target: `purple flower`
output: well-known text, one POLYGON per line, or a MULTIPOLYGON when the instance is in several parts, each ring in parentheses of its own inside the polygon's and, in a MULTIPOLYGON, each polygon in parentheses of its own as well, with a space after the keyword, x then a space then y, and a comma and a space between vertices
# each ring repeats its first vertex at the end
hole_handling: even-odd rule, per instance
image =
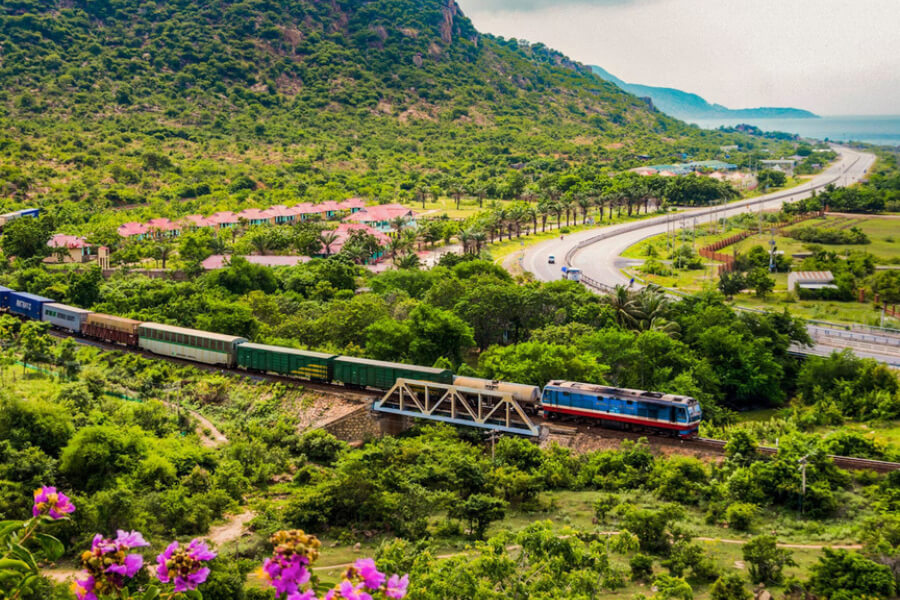
POLYGON ((388 581, 385 593, 388 598, 395 599, 399 599, 404 598, 407 592, 409 578, 408 574, 401 578, 395 574, 390 577, 388 581))
POLYGON ((117 530, 117 536, 114 543, 119 550, 150 546, 150 544, 144 540, 141 533, 136 531, 126 532, 122 530, 117 530))
POLYGON ((143 565, 143 557, 138 554, 129 554, 124 557, 124 564, 114 564, 107 567, 106 572, 120 575, 126 577, 131 578, 140 571, 143 565))
POLYGON ((315 594, 313 590, 308 590, 302 593, 296 592, 293 593, 287 597, 287 600, 316 600, 315 594))
POLYGON ((57 491, 55 487, 48 487, 44 486, 34 491, 34 503, 32 511, 34 517, 46 515, 55 520, 64 518, 66 514, 71 513, 75 511, 75 507, 66 495, 57 491))
POLYGON ((207 580, 210 570, 204 563, 215 558, 217 554, 211 551, 201 539, 193 539, 187 547, 183 547, 176 541, 171 543, 162 554, 157 556, 157 576, 160 582, 168 583, 174 579, 174 591, 177 593, 195 589, 207 580))
POLYGON ((297 594, 299 587, 310 581, 310 573, 307 569, 304 557, 296 555, 287 558, 278 556, 266 560, 263 566, 264 575, 275 590, 277 599, 286 594, 289 599, 293 594, 297 594))
POLYGON ((366 586, 370 589, 379 589, 386 579, 385 575, 377 570, 375 562, 372 558, 358 559, 354 565, 355 570, 363 580, 366 586))
POLYGON ((95 587, 95 582, 94 577, 88 574, 85 580, 76 580, 72 587, 72 589, 78 599, 79 600, 98 600, 94 591, 95 587))
POLYGON ((349 581, 345 580, 341 582, 338 590, 344 600, 372 600, 371 595, 364 591, 362 583, 355 586, 349 581))

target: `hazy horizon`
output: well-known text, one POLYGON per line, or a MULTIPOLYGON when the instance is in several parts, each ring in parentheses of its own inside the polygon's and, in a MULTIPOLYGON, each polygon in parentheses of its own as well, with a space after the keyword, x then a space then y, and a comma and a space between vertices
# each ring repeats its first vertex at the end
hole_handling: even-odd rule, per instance
POLYGON ((861 0, 852 4, 841 0, 723 0, 714 3, 707 0, 456 0, 481 32, 545 43, 582 63, 600 66, 626 82, 681 89, 730 108, 791 107, 806 109, 823 116, 900 115, 900 12, 896 0, 861 0))

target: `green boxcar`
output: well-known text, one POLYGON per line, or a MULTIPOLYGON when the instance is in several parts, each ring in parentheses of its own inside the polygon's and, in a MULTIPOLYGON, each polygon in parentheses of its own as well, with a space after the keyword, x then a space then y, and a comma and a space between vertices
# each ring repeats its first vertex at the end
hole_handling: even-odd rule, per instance
POLYGON ((268 372, 314 380, 331 381, 333 377, 332 362, 336 355, 295 349, 283 347, 249 343, 245 343, 238 346, 237 351, 237 366, 247 369, 268 372))
POLYGON ((350 385, 378 388, 387 390, 392 387, 398 378, 430 381, 439 383, 452 384, 453 376, 451 370, 426 367, 343 356, 338 356, 333 361, 335 381, 350 385))

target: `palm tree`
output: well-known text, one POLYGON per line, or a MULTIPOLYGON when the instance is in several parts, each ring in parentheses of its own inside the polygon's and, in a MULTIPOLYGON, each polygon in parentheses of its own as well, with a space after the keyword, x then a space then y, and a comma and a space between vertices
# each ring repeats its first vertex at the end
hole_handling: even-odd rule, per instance
POLYGON ((267 237, 260 232, 258 233, 260 234, 252 236, 250 241, 252 245, 259 255, 263 256, 265 255, 269 245, 267 237))
POLYGON ((453 197, 456 203, 456 211, 460 210, 460 206, 461 198, 463 194, 463 191, 460 185, 456 184, 451 186, 450 191, 451 196, 453 197))
POLYGON ((556 200, 552 200, 550 204, 550 211, 556 215, 557 223, 557 229, 561 229, 561 217, 564 207, 562 203, 556 200))
POLYGON ((158 242, 155 248, 155 254, 157 259, 161 261, 163 271, 166 267, 166 263, 168 258, 173 250, 172 245, 166 242, 158 242))
POLYGON ((535 206, 531 204, 529 204, 522 209, 523 218, 532 222, 532 233, 537 233, 537 222, 538 212, 535 206))
POLYGON ((638 323, 640 310, 633 292, 624 286, 617 285, 612 295, 607 297, 607 301, 615 313, 615 318, 618 324, 623 327, 628 327, 638 323))
POLYGON ((486 240, 487 235, 483 229, 479 229, 471 232, 471 238, 475 245, 476 254, 480 254, 482 247, 486 240))
POLYGON ((552 201, 548 198, 545 197, 540 200, 537 205, 536 209, 541 218, 541 224, 542 232, 546 232, 546 223, 550 213, 552 213, 552 201))
POLYGON ((404 250, 406 249, 407 245, 406 241, 398 237, 391 237, 387 245, 387 250, 390 257, 392 261, 404 250))
POLYGON ((338 238, 337 232, 329 231, 324 232, 320 233, 319 240, 322 245, 325 252, 325 256, 328 257, 331 255, 331 246, 338 238))
POLYGON ((585 193, 581 193, 576 196, 575 200, 578 205, 582 210, 583 216, 583 224, 587 223, 587 218, 589 210, 593 205, 593 199, 585 193))
POLYGON ((399 269, 405 269, 409 270, 418 269, 420 265, 420 260, 417 254, 411 252, 404 255, 394 262, 395 266, 399 269))
POLYGON ((390 225, 391 229, 395 231, 398 235, 401 230, 402 230, 406 223, 406 219, 402 216, 398 216, 390 220, 390 225))
POLYGON ((457 236, 462 246, 463 254, 468 254, 469 246, 472 239, 470 232, 467 228, 459 232, 458 236, 457 236))

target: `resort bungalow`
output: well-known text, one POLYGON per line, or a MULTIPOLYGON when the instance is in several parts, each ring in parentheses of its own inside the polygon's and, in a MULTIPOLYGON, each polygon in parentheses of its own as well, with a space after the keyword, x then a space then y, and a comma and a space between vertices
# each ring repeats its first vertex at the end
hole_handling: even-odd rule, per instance
POLYGON ((289 208, 282 205, 275 205, 264 211, 274 224, 293 224, 300 213, 297 208, 289 208))
POLYGON ((177 237, 181 232, 181 225, 166 218, 159 218, 155 219, 151 219, 146 225, 149 236, 154 238, 171 237, 177 237))
POLYGON ((292 209, 300 219, 301 221, 305 221, 315 217, 321 216, 320 210, 316 205, 306 202, 295 205, 292 209))
POLYGON ((83 263, 92 259, 92 247, 84 237, 61 234, 56 234, 49 239, 47 246, 54 250, 53 254, 49 257, 45 258, 43 262, 83 263))
POLYGON ((371 257, 368 262, 378 262, 384 254, 383 248, 390 242, 390 238, 386 235, 366 225, 349 223, 341 223, 332 233, 336 234, 336 239, 329 246, 327 255, 324 247, 316 256, 323 257, 339 253, 344 246, 353 231, 361 230, 375 237, 381 249, 371 257))
POLYGON ((188 215, 182 219, 182 226, 184 230, 193 231, 202 228, 209 227, 213 227, 214 225, 211 220, 206 218, 198 214, 193 215, 188 215))
POLYGON ((247 221, 248 225, 262 225, 271 224, 274 220, 268 213, 267 211, 256 208, 249 208, 238 213, 238 217, 247 221))
POLYGON ((316 206, 320 214, 323 214, 325 219, 333 219, 339 217, 341 212, 343 211, 341 205, 334 201, 325 201, 316 206))
POLYGON ((353 214, 349 215, 343 219, 345 223, 357 223, 366 225, 380 232, 390 232, 393 228, 393 223, 396 218, 403 218, 403 228, 416 227, 416 213, 407 207, 397 204, 386 204, 365 207, 353 214))
POLYGON ((358 197, 356 198, 350 198, 338 204, 341 210, 351 214, 355 213, 364 208, 366 208, 366 204, 364 200, 358 197))
POLYGON ((223 212, 218 212, 212 215, 208 219, 217 230, 227 228, 231 228, 237 226, 240 218, 234 213, 230 211, 221 211, 223 212))
POLYGON ((149 231, 146 224, 135 222, 129 222, 120 226, 117 231, 120 236, 124 238, 145 239, 148 235, 149 231))

